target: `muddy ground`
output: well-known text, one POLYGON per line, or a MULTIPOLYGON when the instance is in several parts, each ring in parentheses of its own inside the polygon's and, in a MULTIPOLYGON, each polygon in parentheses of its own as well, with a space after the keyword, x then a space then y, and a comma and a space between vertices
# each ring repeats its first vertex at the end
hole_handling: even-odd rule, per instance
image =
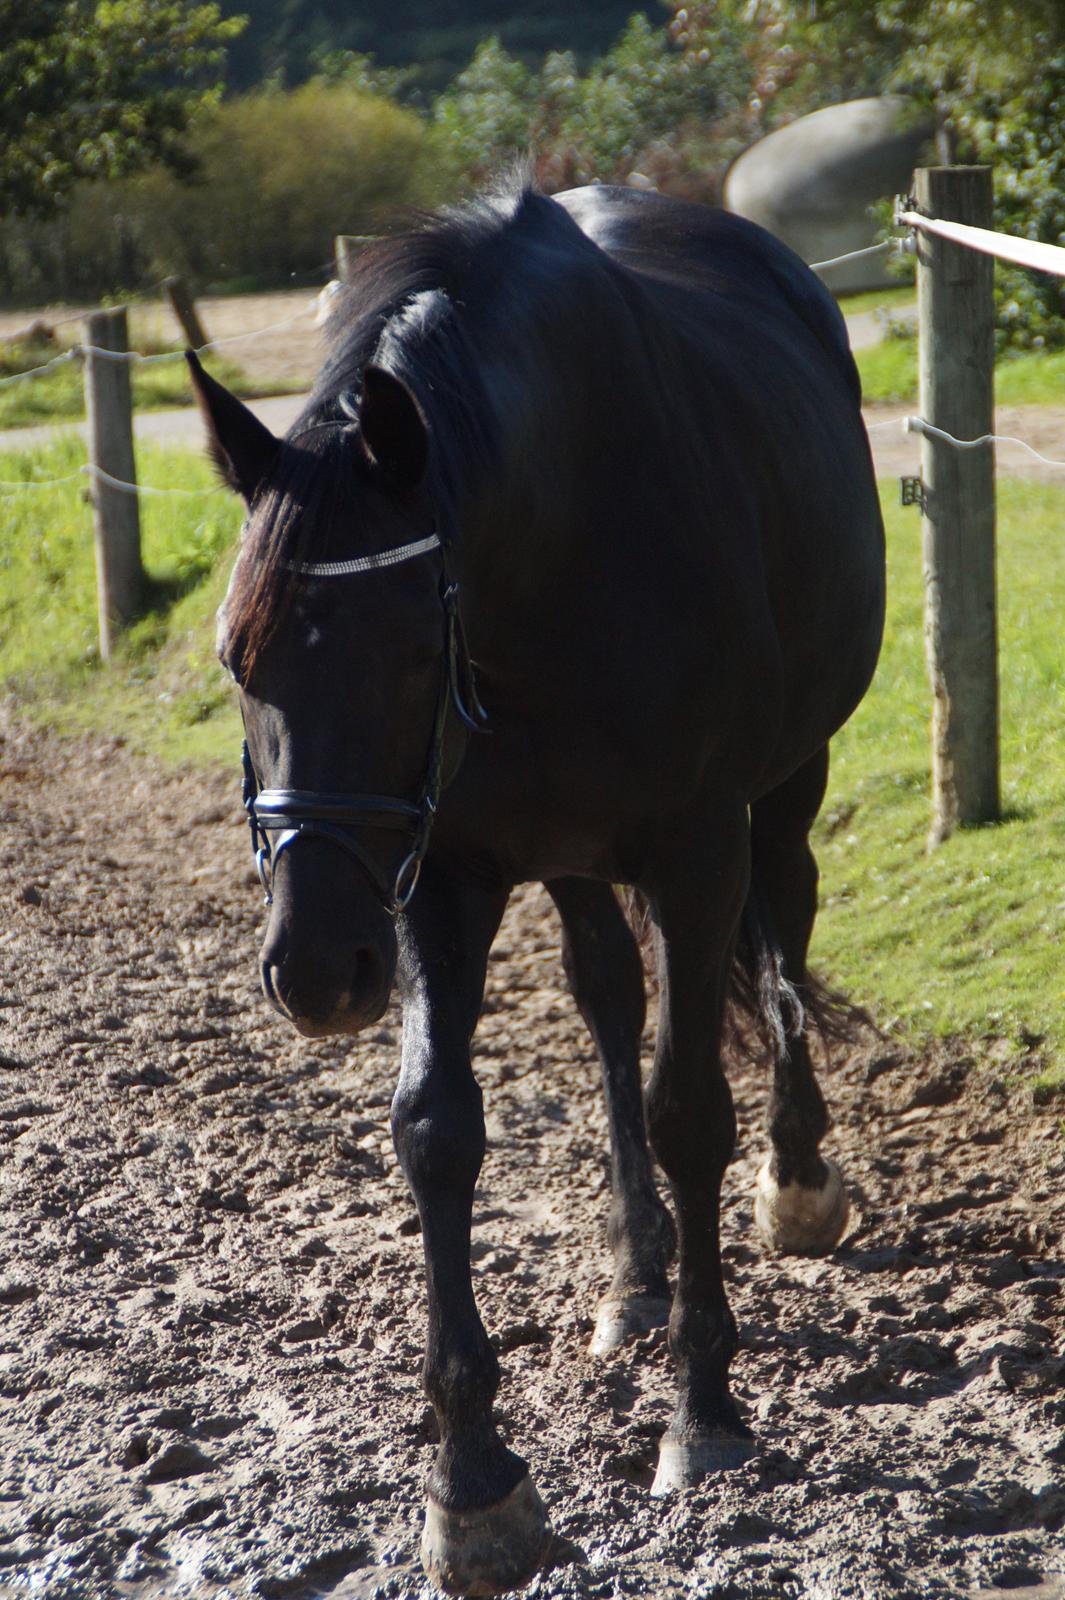
MULTIPOLYGON (((63 742, 6 721, 0 733, 0 1596, 290 1599, 425 1595, 416 1549, 433 1426, 417 1384, 424 1318, 418 1226, 389 1142, 388 1105, 397 1061, 397 1018, 360 1040, 305 1044, 268 1012, 256 989, 256 929, 261 909, 237 802, 237 776, 155 771, 112 742, 63 742)), ((498 1417, 509 1442, 528 1457, 559 1534, 555 1565, 529 1591, 540 1596, 862 1597, 1065 1594, 1065 1355, 1063 1351, 1063 1150, 1057 1116, 1004 1086, 1013 1064, 974 1063, 961 1047, 913 1061, 890 1040, 871 1038, 825 1078, 854 1209, 850 1233, 828 1261, 763 1260, 752 1236, 749 1195, 762 1151, 763 1074, 736 1073, 741 1145, 726 1182, 725 1258, 743 1343, 734 1379, 761 1446, 754 1460, 702 1492, 662 1503, 647 1495, 659 1435, 670 1408, 670 1370, 661 1334, 596 1366, 585 1353, 596 1301, 608 1282, 606 1134, 593 1054, 563 985, 551 903, 538 887, 517 896, 496 945, 477 1052, 491 1132, 475 1220, 476 1273, 483 1316, 504 1357, 498 1417)))

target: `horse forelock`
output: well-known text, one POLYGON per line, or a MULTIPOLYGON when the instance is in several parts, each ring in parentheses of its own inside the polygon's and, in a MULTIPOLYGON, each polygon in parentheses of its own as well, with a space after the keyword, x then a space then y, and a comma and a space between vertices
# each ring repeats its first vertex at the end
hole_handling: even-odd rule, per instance
POLYGON ((224 656, 237 677, 245 680, 259 652, 287 610, 297 576, 292 568, 323 543, 333 503, 351 487, 354 455, 350 448, 351 422, 297 435, 283 442, 267 482, 249 512, 224 607, 224 656))

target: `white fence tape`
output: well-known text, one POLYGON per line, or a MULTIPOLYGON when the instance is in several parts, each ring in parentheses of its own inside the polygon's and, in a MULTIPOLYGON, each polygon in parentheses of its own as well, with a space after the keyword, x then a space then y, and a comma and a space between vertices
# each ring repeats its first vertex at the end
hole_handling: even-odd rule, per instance
POLYGON ((934 235, 1023 267, 1065 277, 1065 248, 1050 244, 1021 238, 964 224, 926 217, 910 209, 896 213, 896 222, 934 235))
POLYGON ((919 416, 908 415, 902 417, 867 423, 866 430, 868 434, 889 429, 927 436, 949 444, 956 448, 966 450, 989 444, 1008 444, 1018 446, 1042 464, 1052 468, 1065 470, 1065 461, 1047 457, 1026 441, 1016 436, 1000 435, 996 433, 986 434, 974 439, 963 440, 929 423, 919 416))

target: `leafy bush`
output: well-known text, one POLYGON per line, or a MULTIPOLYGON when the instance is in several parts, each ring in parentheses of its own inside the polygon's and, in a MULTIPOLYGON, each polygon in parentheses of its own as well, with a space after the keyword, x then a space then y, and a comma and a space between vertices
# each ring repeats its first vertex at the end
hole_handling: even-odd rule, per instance
MULTIPOLYGON (((959 110, 955 127, 974 158, 993 164, 996 178, 995 227, 1002 231, 1060 245, 1065 244, 1065 147, 1061 134, 1065 103, 1065 38, 1060 49, 1041 61, 1039 73, 1023 79, 999 96, 985 95, 959 110)), ((1065 280, 1001 264, 996 272, 999 349, 1065 349, 1065 280)))
POLYGON ((265 91, 227 102, 193 134, 192 149, 200 170, 197 183, 185 186, 160 173, 136 185, 144 228, 143 243, 150 272, 178 269, 200 284, 250 274, 307 272, 330 259, 334 233, 372 231, 390 208, 427 199, 422 124, 414 115, 381 96, 367 94, 341 83, 312 82, 289 94, 265 91))
POLYGON ((341 81, 312 81, 289 95, 273 89, 228 101, 202 117, 189 135, 188 150, 197 175, 186 182, 161 169, 125 182, 81 184, 60 216, 50 223, 8 221, 0 232, 0 292, 19 299, 90 297, 115 290, 151 285, 167 273, 182 272, 199 288, 245 278, 260 284, 285 282, 295 275, 327 274, 335 233, 372 233, 390 210, 439 199, 440 169, 418 116, 382 96, 341 81))
POLYGON ((0 209, 16 213, 47 214, 80 177, 117 176, 142 169, 154 161, 181 166, 184 155, 181 135, 198 108, 216 99, 226 45, 242 32, 246 18, 222 19, 217 4, 188 5, 169 0, 126 0, 106 5, 84 0, 7 0, 0 15, 0 209))

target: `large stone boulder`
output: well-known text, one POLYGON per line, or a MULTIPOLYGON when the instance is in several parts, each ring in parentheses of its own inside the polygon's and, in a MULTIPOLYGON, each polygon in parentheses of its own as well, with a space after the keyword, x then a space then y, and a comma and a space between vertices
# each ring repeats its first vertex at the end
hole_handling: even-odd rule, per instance
MULTIPOLYGON (((877 225, 868 212, 876 201, 909 190, 912 172, 929 154, 935 131, 934 124, 901 97, 883 96, 825 107, 773 132, 739 156, 727 174, 724 190, 725 208, 759 222, 811 263, 832 258, 873 244, 877 225)), ((824 283, 836 293, 879 287, 892 281, 885 269, 887 251, 822 271, 824 283)))

